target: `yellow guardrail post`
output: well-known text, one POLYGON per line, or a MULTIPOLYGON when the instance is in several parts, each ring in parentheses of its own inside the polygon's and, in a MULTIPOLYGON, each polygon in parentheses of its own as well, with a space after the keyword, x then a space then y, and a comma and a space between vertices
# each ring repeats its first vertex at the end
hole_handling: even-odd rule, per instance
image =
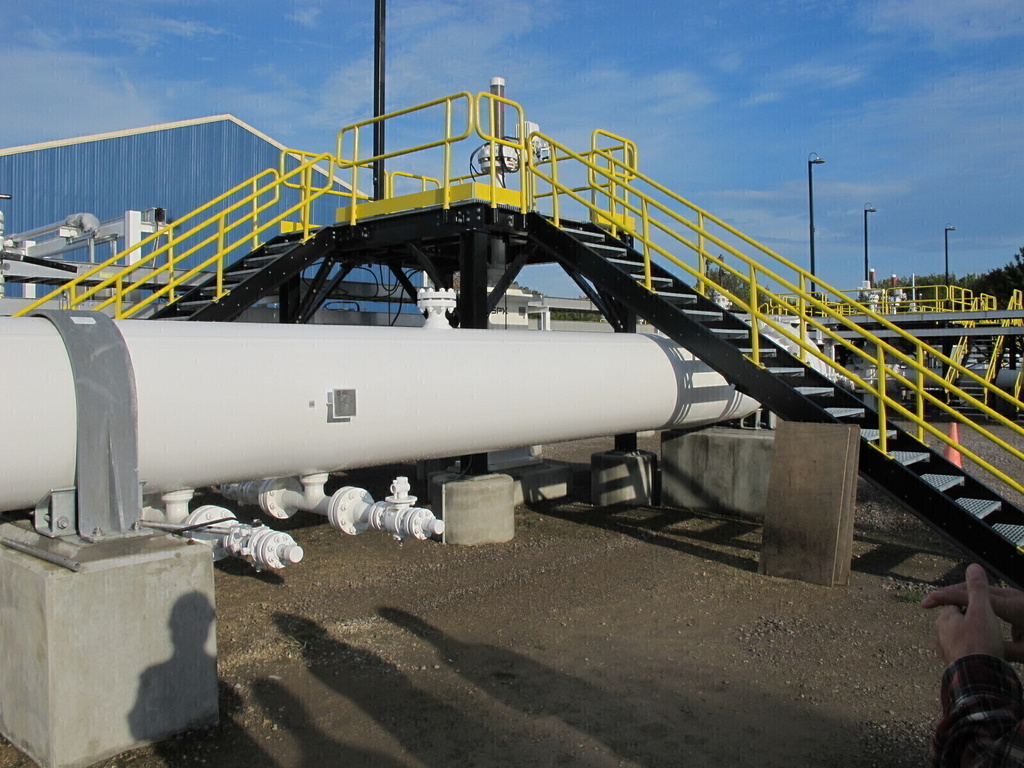
POLYGON ((915 437, 923 444, 925 436, 923 427, 925 416, 925 395, 924 370, 926 365, 923 345, 918 345, 916 349, 916 358, 918 366, 915 372, 915 392, 917 424, 916 422, 915 437))
POLYGON ((879 437, 878 446, 881 453, 888 454, 887 441, 887 372, 885 351, 880 343, 876 347, 877 383, 877 390, 876 395, 879 424, 879 437))

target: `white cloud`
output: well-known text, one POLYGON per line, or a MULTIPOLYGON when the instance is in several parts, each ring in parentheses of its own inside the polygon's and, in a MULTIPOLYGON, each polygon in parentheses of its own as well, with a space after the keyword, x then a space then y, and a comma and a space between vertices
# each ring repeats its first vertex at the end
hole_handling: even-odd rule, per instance
POLYGON ((0 70, 5 74, 0 80, 0 102, 9 118, 0 124, 0 145, 5 147, 84 135, 156 123, 163 119, 159 105, 141 95, 126 74, 109 67, 106 62, 83 54, 70 52, 8 48, 0 52, 0 70))
POLYGON ((297 5, 293 13, 287 16, 301 26, 307 28, 312 29, 316 27, 323 10, 321 7, 297 5))
POLYGON ((1024 35, 1024 4, 1017 0, 883 0, 869 10, 869 30, 876 32, 917 32, 927 34, 938 44, 962 41, 977 41, 1024 35))

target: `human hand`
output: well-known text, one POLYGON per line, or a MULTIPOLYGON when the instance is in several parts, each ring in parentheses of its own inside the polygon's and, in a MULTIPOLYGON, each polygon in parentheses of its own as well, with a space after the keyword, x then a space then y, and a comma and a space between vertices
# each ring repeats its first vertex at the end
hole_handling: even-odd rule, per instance
MULTIPOLYGON (((988 587, 989 601, 996 616, 1009 624, 1011 631, 1011 640, 1004 643, 1004 656, 1008 661, 1024 662, 1024 593, 1017 589, 997 587, 988 587)), ((968 604, 968 586, 966 581, 957 584, 941 588, 928 594, 921 603, 922 607, 929 609, 941 606, 955 606, 964 609, 968 604)))
POLYGON ((937 634, 936 647, 941 658, 948 664, 962 657, 974 654, 985 654, 1005 658, 1003 634, 999 621, 992 607, 987 576, 983 568, 976 564, 970 564, 966 574, 966 612, 956 605, 947 605, 943 607, 936 621, 937 634))

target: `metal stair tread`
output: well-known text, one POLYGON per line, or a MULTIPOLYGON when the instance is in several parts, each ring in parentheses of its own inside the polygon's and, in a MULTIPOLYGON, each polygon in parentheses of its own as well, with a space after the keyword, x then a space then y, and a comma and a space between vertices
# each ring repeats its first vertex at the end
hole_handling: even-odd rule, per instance
POLYGON ((806 372, 807 369, 800 367, 769 367, 765 370, 774 375, 781 376, 800 375, 806 372))
POLYGON ((564 226, 560 228, 566 233, 578 239, 589 239, 599 241, 603 241, 605 237, 603 233, 595 232, 588 230, 578 229, 564 226))
POLYGON ((693 294, 682 293, 663 291, 658 291, 657 295, 662 298, 670 301, 688 304, 696 302, 696 296, 693 294))
POLYGON ((956 500, 956 503, 978 519, 984 519, 987 515, 1000 509, 1002 505, 1000 500, 968 498, 963 497, 956 500))
POLYGON ((865 415, 865 409, 862 407, 829 407, 824 410, 835 418, 839 419, 853 417, 860 417, 865 415))
POLYGON ((996 524, 991 527, 995 532, 1019 548, 1024 544, 1024 526, 1015 524, 1005 524, 996 524))
POLYGON ((927 461, 930 455, 928 452, 906 451, 892 451, 889 455, 900 464, 906 466, 922 461, 927 461))
POLYGON ((954 475, 926 473, 921 475, 920 478, 938 490, 943 491, 964 484, 965 480, 964 475, 954 475))
POLYGON ((799 386, 795 387, 796 391, 806 396, 833 395, 835 394, 835 387, 799 386))
POLYGON ((748 337, 750 334, 750 328, 723 328, 711 327, 710 330, 717 335, 724 337, 732 337, 736 338, 743 337, 748 337))
MULTIPOLYGON (((589 248, 596 250, 608 251, 625 255, 627 250, 624 246, 599 242, 586 243, 589 248)), ((643 262, 631 261, 627 263, 634 264, 642 263, 643 262)), ((610 260, 615 257, 606 257, 610 260)))
MULTIPOLYGON (((880 430, 876 428, 861 428, 861 438, 869 442, 877 442, 880 438, 880 430)), ((887 439, 895 437, 897 433, 894 429, 886 430, 887 439)))
POLYGON ((703 318, 710 319, 723 319, 723 312, 720 310, 683 309, 682 312, 688 316, 695 319, 703 318))

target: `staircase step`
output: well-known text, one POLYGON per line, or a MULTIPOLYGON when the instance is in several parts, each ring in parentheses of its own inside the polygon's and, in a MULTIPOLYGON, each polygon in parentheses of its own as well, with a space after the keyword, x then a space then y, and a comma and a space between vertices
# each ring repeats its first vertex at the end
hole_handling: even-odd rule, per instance
POLYGON ((674 304, 690 304, 696 302, 696 296, 693 294, 664 291, 658 291, 657 295, 662 298, 674 304))
POLYGON ((865 415, 865 408, 849 407, 832 407, 830 408, 825 408, 825 411, 835 418, 840 419, 851 418, 855 417, 859 418, 865 415))
MULTIPOLYGON (((262 266, 255 266, 257 267, 246 268, 242 268, 225 272, 224 277, 225 284, 229 279, 236 284, 240 283, 247 278, 260 272, 265 268, 262 266)), ((246 263, 248 264, 248 259, 246 263)))
POLYGON ((779 376, 791 376, 806 374, 807 369, 802 367, 768 367, 766 370, 770 373, 779 376))
POLYGON ((979 519, 983 519, 988 515, 1002 508, 999 500, 967 498, 963 497, 956 500, 957 504, 979 519))
MULTIPOLYGON (((671 284, 675 281, 672 277, 653 275, 651 277, 651 283, 654 284, 658 283, 663 284, 671 284)), ((639 283, 643 284, 646 279, 642 272, 630 272, 630 276, 639 283)))
MULTIPOLYGON (((759 353, 762 358, 777 357, 777 350, 773 347, 759 347, 759 353)), ((753 349, 750 347, 741 347, 737 349, 743 354, 749 357, 753 354, 753 349)))
MULTIPOLYGON (((620 255, 626 255, 627 249, 621 245, 617 245, 604 243, 595 242, 586 244, 593 250, 607 254, 613 253, 620 255)), ((634 265, 641 264, 644 262, 639 262, 632 260, 627 263, 634 265)), ((605 256, 610 260, 616 258, 611 256, 605 256)))
POLYGON ((889 455, 900 464, 906 466, 923 461, 927 461, 930 455, 928 452, 904 451, 892 451, 889 455))
POLYGON ((750 334, 750 329, 746 328, 719 328, 713 327, 709 329, 717 335, 723 338, 747 338, 750 334))
POLYGON ((627 266, 633 268, 641 268, 643 265, 643 260, 614 257, 607 257, 606 260, 610 263, 622 266, 627 266))
POLYGON ((963 475, 933 474, 926 473, 921 475, 922 480, 928 483, 938 490, 945 491, 956 486, 963 485, 965 480, 963 475))
MULTIPOLYGON (((880 438, 880 430, 875 428, 861 428, 861 438, 869 442, 877 442, 880 438)), ((886 431, 887 438, 892 438, 896 437, 897 431, 891 429, 886 431)))
POLYGON ((579 240, 591 240, 601 242, 603 242, 605 235, 602 233, 562 226, 563 231, 579 240))
POLYGON ((1012 524, 997 524, 992 526, 993 530, 998 534, 1019 548, 1024 544, 1024 526, 1012 524))
POLYGON ((832 387, 799 386, 795 387, 796 391, 805 396, 831 396, 835 394, 835 389, 832 387))
POLYGON ((723 317, 723 311, 706 310, 684 309, 681 311, 689 317, 695 320, 721 320, 723 317))

